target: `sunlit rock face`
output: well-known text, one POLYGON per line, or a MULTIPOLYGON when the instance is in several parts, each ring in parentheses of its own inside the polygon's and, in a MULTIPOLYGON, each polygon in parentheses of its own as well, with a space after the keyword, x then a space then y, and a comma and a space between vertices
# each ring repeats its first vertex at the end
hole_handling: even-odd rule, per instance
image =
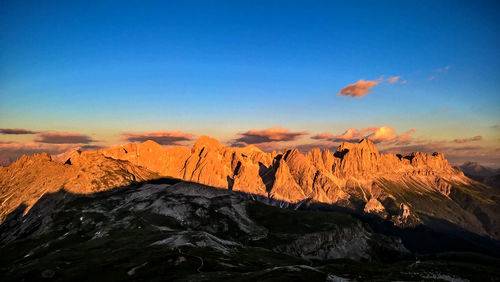
POLYGON ((23 158, 9 167, 1 169, 2 199, 11 204, 2 206, 2 217, 15 205, 24 202, 33 203, 44 193, 60 189, 73 189, 81 194, 157 177, 169 177, 229 190, 237 191, 290 203, 309 201, 330 204, 369 214, 373 214, 405 226, 417 225, 436 218, 444 219, 465 229, 500 239, 500 224, 497 209, 499 197, 497 192, 466 177, 462 172, 452 168, 441 153, 428 154, 417 152, 403 155, 395 154, 380 154, 371 140, 365 139, 357 143, 343 143, 335 151, 312 149, 306 156, 296 149, 288 149, 282 152, 265 153, 254 146, 239 148, 225 147, 218 140, 202 135, 191 149, 181 146, 165 147, 151 141, 86 152, 74 151, 55 156, 43 155, 23 158), (401 204, 408 209, 410 217, 401 216, 401 204))
POLYGON ((0 172, 0 212, 0 219, 2 219, 21 204, 27 205, 28 209, 42 196, 47 193, 52 193, 62 189, 75 194, 88 194, 126 185, 158 177, 158 174, 133 164, 129 162, 106 157, 95 151, 81 153, 77 151, 71 154, 69 158, 64 161, 53 161, 50 155, 44 153, 31 156, 24 156, 0 172))

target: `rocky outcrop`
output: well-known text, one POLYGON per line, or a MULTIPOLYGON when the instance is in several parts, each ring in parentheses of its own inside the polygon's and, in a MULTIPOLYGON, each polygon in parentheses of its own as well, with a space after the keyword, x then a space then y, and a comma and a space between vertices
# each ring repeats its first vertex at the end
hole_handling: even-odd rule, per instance
POLYGON ((190 150, 182 146, 174 146, 167 149, 155 142, 148 140, 138 145, 134 143, 126 144, 121 146, 98 150, 98 152, 107 157, 120 160, 128 161, 132 164, 146 168, 151 171, 157 172, 162 175, 169 176, 176 178, 181 178, 181 168, 187 158, 190 156, 190 150))
POLYGON ((287 163, 281 157, 274 166, 277 167, 275 174, 275 179, 273 185, 271 189, 268 193, 270 198, 284 201, 292 203, 295 203, 305 199, 306 197, 301 187, 294 180, 287 163))
MULTIPOLYGON (((396 224, 405 224, 409 221, 400 216, 401 204, 406 203, 412 210, 411 222, 421 222, 421 214, 443 219, 478 233, 500 238, 500 227, 492 227, 491 222, 497 222, 499 216, 493 212, 498 204, 498 191, 484 188, 458 170, 453 169, 441 153, 427 154, 418 152, 407 154, 381 154, 370 140, 365 139, 357 143, 343 143, 335 151, 312 149, 306 156, 296 149, 288 149, 281 152, 266 153, 254 146, 239 148, 224 147, 218 140, 202 135, 190 149, 181 146, 165 147, 149 140, 140 144, 133 143, 91 152, 74 151, 52 157, 44 155, 42 163, 33 166, 32 171, 48 169, 46 174, 33 172, 32 183, 45 183, 29 199, 30 204, 46 190, 75 187, 75 191, 89 192, 142 179, 149 179, 153 174, 163 177, 170 177, 295 204, 305 200, 331 204, 391 219, 396 224), (472 208, 470 201, 479 202, 481 206, 481 213, 472 208), (57 174, 63 174, 63 180, 57 179, 57 174), (487 214, 487 221, 481 219, 483 214, 487 214)), ((9 197, 11 190, 24 189, 25 185, 37 189, 28 182, 12 182, 14 170, 21 175, 31 170, 25 170, 20 161, 0 171, 3 183, 8 183, 6 187, 2 187, 2 198, 9 197)))
POLYGON ((26 206, 26 213, 45 193, 53 193, 62 189, 75 194, 87 194, 127 185, 134 182, 138 182, 158 177, 158 175, 148 170, 134 165, 129 162, 108 158, 96 152, 85 152, 79 153, 75 152, 64 164, 52 160, 51 156, 45 153, 28 156, 24 156, 0 172, 0 222, 11 212, 22 204, 26 206))
POLYGON ((386 212, 384 207, 376 198, 372 198, 365 204, 364 211, 364 212, 368 213, 379 214, 383 214, 386 212))

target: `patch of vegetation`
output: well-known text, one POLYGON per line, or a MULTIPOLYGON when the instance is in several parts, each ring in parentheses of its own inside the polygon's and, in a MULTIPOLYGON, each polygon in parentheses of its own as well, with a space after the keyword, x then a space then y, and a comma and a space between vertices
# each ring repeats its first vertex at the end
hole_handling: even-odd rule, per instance
POLYGON ((482 185, 467 186, 460 184, 453 184, 453 187, 466 194, 470 196, 474 199, 486 204, 493 205, 495 204, 495 200, 494 202, 489 196, 491 192, 491 188, 485 185, 480 184, 482 185))

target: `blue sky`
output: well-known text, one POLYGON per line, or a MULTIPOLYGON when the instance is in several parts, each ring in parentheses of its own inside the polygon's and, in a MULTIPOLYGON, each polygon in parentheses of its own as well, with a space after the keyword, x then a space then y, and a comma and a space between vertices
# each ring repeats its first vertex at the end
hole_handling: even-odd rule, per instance
MULTIPOLYGON (((446 142, 478 136, 483 138, 473 144, 485 155, 498 154, 500 133, 494 126, 500 124, 500 55, 499 32, 500 5, 498 1, 340 1, 177 1, 70 1, 3 1, 0 5, 0 128, 21 128, 39 131, 74 132, 91 136, 102 145, 119 144, 123 132, 181 131, 198 135, 207 134, 228 142, 238 137, 237 133, 280 126, 293 132, 307 130, 311 135, 302 137, 292 144, 312 143, 310 136, 323 132, 339 135, 348 129, 389 126, 399 135, 411 129, 417 129, 412 135, 416 143, 446 142), (396 83, 380 82, 367 95, 357 98, 336 95, 341 89, 360 80, 376 81, 382 77, 400 77, 396 83)), ((0 134, 0 142, 31 142, 33 135, 0 134)), ((494 165, 500 157, 486 160, 494 165)))

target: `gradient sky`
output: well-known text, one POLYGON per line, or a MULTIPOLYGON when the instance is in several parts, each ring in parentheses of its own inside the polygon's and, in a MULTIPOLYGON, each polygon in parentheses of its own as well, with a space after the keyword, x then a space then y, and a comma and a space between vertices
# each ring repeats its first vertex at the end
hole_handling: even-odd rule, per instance
POLYGON ((0 1, 0 161, 12 161, 21 154, 41 151, 60 152, 74 146, 105 146, 158 137, 166 145, 175 144, 190 145, 199 135, 211 135, 227 145, 255 144, 266 150, 295 146, 306 150, 312 146, 333 147, 343 141, 353 141, 359 137, 373 137, 382 151, 443 151, 453 164, 469 160, 500 168, 500 1, 150 1, 0 1), (351 84, 366 95, 338 95, 351 84), (372 82, 372 88, 358 88, 360 80, 372 82), (350 137, 342 133, 352 128, 362 132, 350 137), (25 129, 33 132, 12 131, 8 129, 25 129))

